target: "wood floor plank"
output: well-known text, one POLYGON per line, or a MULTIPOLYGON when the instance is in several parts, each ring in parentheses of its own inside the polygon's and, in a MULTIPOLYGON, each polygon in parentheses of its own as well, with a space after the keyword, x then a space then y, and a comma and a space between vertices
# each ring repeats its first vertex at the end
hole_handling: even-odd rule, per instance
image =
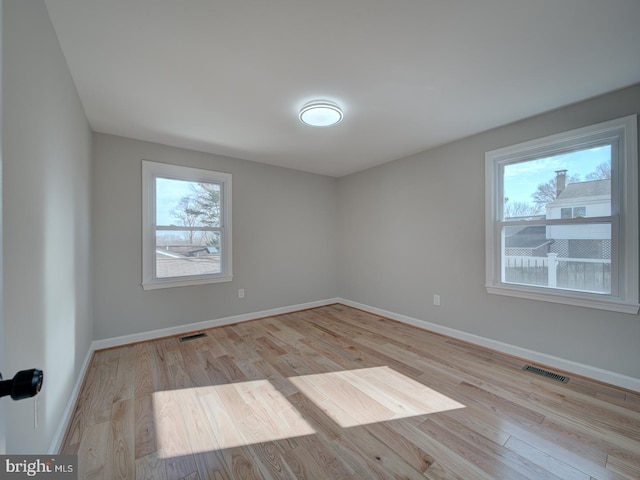
POLYGON ((79 479, 229 480, 244 479, 376 479, 491 480, 500 479, 627 480, 640 478, 640 394, 572 375, 567 385, 522 372, 524 361, 345 306, 333 305, 204 331, 207 336, 183 343, 176 336, 93 353, 60 452, 79 455, 79 479))
POLYGON ((134 425, 135 459, 145 457, 157 451, 156 426, 152 394, 144 394, 146 395, 136 396, 134 400, 134 425))
POLYGON ((231 475, 230 479, 249 480, 274 480, 268 473, 261 471, 250 452, 249 447, 237 447, 232 449, 227 449, 222 452, 231 475))
POLYGON ((146 456, 135 459, 135 480, 167 480, 166 468, 163 460, 158 456, 157 451, 146 456))
POLYGON ((190 381, 193 386, 207 386, 212 384, 201 360, 201 353, 209 350, 203 347, 207 344, 200 343, 200 345, 190 345, 191 342, 185 342, 179 344, 180 353, 184 363, 188 367, 184 369, 186 374, 190 377, 190 381))
POLYGON ((381 418, 391 420, 395 418, 395 413, 384 406, 345 379, 341 371, 330 374, 321 374, 304 376, 291 380, 303 393, 309 397, 343 427, 355 426, 374 422, 381 418))
POLYGON ((254 444, 248 449, 254 461, 254 463, 263 476, 275 479, 291 479, 295 478, 286 460, 282 457, 282 453, 278 447, 277 442, 260 442, 254 444))
POLYGON ((589 480, 590 476, 546 453, 514 437, 510 437, 510 439, 506 442, 505 447, 515 453, 533 462, 547 470, 563 480, 589 480))
POLYGON ((388 426, 386 422, 368 424, 365 428, 395 452, 408 464, 418 471, 424 474, 435 463, 435 459, 428 452, 388 426))
POLYGON ((97 377, 98 381, 94 384, 95 390, 88 400, 87 416, 89 425, 102 423, 110 419, 112 407, 115 396, 115 380, 117 369, 119 349, 107 350, 104 355, 96 356, 97 368, 91 373, 97 377))
POLYGON ((520 474, 524 478, 530 478, 556 480, 562 480, 562 477, 557 476, 554 472, 529 460, 526 456, 521 456, 516 452, 483 436, 478 434, 474 429, 470 428, 464 423, 454 420, 448 415, 434 415, 428 417, 428 422, 432 422, 443 430, 455 435, 459 439, 472 445, 481 452, 488 455, 494 459, 499 459, 505 471, 507 467, 520 474))
POLYGON ((194 473, 197 469, 189 442, 190 434, 186 429, 182 415, 182 404, 175 390, 167 390, 154 393, 154 400, 153 404, 156 424, 156 438, 160 457, 164 459, 168 480, 178 480, 194 473))
POLYGON ((209 350, 210 351, 205 351, 199 352, 198 356, 200 359, 202 368, 208 377, 210 385, 217 385, 229 383, 230 380, 223 370, 222 367, 218 361, 219 357, 214 356, 213 352, 209 350))
POLYGON ((200 394, 204 391, 209 389, 206 387, 179 389, 172 392, 180 406, 180 413, 185 431, 188 437, 189 450, 194 453, 214 451, 220 448, 215 440, 215 436, 200 399, 200 394))
POLYGON ((135 356, 135 352, 134 347, 131 346, 118 349, 120 354, 118 358, 118 362, 116 375, 115 379, 113 403, 120 401, 134 399, 134 394, 135 384, 134 380, 135 376, 135 364, 134 360, 135 356))
POLYGON ((640 463, 635 459, 631 460, 627 458, 621 458, 614 455, 609 455, 606 465, 607 470, 609 470, 627 478, 632 479, 640 478, 640 463))
POLYGON ((151 345, 148 343, 139 343, 133 346, 134 352, 134 395, 136 399, 152 394, 154 391, 151 354, 152 356, 151 345))
POLYGON ((199 394, 199 400, 202 404, 203 409, 214 435, 216 442, 217 449, 225 449, 242 445, 246 442, 236 424, 230 416, 230 411, 236 412, 240 411, 239 416, 242 417, 241 405, 232 405, 233 410, 228 410, 229 395, 225 395, 225 391, 229 391, 233 394, 234 390, 229 385, 225 385, 220 388, 209 389, 204 391, 199 394))
POLYGON ((342 432, 341 427, 315 403, 302 393, 297 393, 286 398, 292 405, 316 431, 321 432, 323 436, 331 440, 338 438, 342 432))
POLYGON ((153 386, 155 392, 159 391, 170 390, 173 384, 170 374, 166 350, 164 344, 169 342, 158 341, 150 342, 151 358, 152 363, 151 367, 153 386))
POLYGON ((417 427, 430 437, 442 444, 446 444, 454 451, 462 457, 471 459, 472 463, 484 472, 494 479, 507 480, 519 480, 537 477, 531 477, 521 473, 517 469, 503 461, 496 461, 498 455, 493 454, 490 449, 484 448, 470 437, 465 438, 429 418, 417 427))
POLYGON ((307 445, 300 445, 294 449, 285 453, 283 457, 287 463, 294 478, 303 478, 307 479, 320 478, 329 478, 338 480, 354 478, 353 471, 345 464, 337 459, 335 455, 331 453, 318 455, 318 450, 307 445))
POLYGON ((357 428, 344 429, 342 436, 333 442, 351 452, 356 453, 370 466, 375 466, 376 470, 379 469, 386 473, 387 478, 392 477, 406 479, 418 479, 423 478, 422 473, 417 470, 394 451, 386 446, 382 441, 366 429, 362 427, 355 427, 357 428))
POLYGON ((207 451, 203 452, 193 453, 200 478, 203 480, 223 480, 231 478, 231 476, 225 464, 223 459, 218 451, 207 451))
MULTIPOLYGON (((482 470, 472 457, 468 457, 458 453, 455 444, 451 445, 439 442, 437 439, 425 434, 425 432, 409 421, 396 421, 389 424, 390 427, 413 443, 418 447, 423 449, 428 452, 432 456, 437 459, 436 464, 454 478, 486 480, 494 480, 494 477, 482 470)), ((424 473, 427 477, 431 468, 424 473)), ((423 420, 417 423, 422 424, 423 420)))
POLYGON ((87 426, 83 433, 82 438, 78 452, 78 462, 79 476, 84 479, 91 480, 96 480, 100 479, 109 480, 105 473, 107 463, 109 443, 108 441, 109 435, 110 421, 100 423, 87 426))
POLYGON ((127 399, 118 401, 113 405, 111 417, 105 471, 106 478, 116 480, 120 479, 124 480, 132 478, 135 474, 135 451, 134 428, 134 401, 132 397, 127 399))

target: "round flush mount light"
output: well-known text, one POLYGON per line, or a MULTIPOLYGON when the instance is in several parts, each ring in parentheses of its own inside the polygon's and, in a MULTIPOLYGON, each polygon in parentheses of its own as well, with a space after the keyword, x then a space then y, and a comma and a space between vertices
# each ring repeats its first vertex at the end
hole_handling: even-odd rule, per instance
POLYGON ((319 127, 325 127, 334 125, 340 122, 343 117, 343 112, 336 104, 326 101, 312 101, 301 108, 299 115, 300 121, 307 125, 319 127))

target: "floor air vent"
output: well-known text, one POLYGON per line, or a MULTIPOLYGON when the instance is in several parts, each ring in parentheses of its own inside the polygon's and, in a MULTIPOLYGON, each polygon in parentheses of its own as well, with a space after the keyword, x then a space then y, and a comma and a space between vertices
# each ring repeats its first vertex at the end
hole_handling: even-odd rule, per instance
POLYGON ((568 377, 542 369, 529 365, 525 365, 522 370, 528 371, 535 374, 549 378, 553 380, 558 381, 564 383, 569 383, 569 377, 568 377))
POLYGON ((199 338, 201 338, 207 336, 207 335, 208 334, 200 332, 202 333, 198 333, 181 337, 179 339, 180 343, 181 342, 192 340, 199 338))

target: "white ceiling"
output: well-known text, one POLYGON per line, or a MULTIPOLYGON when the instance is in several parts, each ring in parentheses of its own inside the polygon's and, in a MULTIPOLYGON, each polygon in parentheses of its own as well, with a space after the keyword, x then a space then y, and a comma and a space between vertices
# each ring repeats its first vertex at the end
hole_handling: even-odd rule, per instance
POLYGON ((542 112, 640 82, 640 0, 630 0, 102 0, 45 0, 92 129, 98 131, 335 176, 344 175, 542 112), (301 124, 296 115, 302 105, 313 99, 330 99, 343 107, 345 119, 335 127, 313 128, 301 124))

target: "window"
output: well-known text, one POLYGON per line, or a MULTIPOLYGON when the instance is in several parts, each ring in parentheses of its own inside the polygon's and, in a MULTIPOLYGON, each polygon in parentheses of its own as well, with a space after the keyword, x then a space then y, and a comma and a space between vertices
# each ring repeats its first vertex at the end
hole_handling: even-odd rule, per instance
POLYGON ((223 173, 146 161, 142 161, 143 183, 143 289, 151 289, 232 281, 231 251, 231 175, 223 173))
POLYGON ((576 207, 572 208, 571 207, 567 208, 561 208, 561 219, 570 218, 586 217, 586 207, 576 207))
POLYGON ((636 115, 492 151, 486 153, 486 286, 489 293, 637 314, 640 307, 638 303, 638 177, 637 122, 636 115))

